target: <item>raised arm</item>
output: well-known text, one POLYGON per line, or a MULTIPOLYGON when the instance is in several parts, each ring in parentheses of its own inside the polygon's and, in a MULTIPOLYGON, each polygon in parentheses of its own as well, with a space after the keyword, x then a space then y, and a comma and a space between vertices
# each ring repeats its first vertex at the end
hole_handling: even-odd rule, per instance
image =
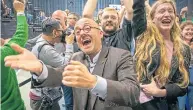
POLYGON ((125 7, 123 5, 118 13, 119 15, 119 22, 121 23, 123 17, 125 13, 125 7))
POLYGON ((145 1, 146 13, 148 16, 151 10, 151 7, 149 3, 149 0, 145 1))
POLYGON ((182 7, 180 14, 181 18, 181 22, 185 22, 186 20, 186 16, 185 15, 188 11, 188 7, 187 6, 183 8, 182 7))
POLYGON ((84 8, 82 16, 84 17, 93 19, 93 15, 97 5, 97 0, 87 0, 87 1, 84 8))
POLYGON ((128 20, 132 20, 133 16, 133 7, 132 9, 133 4, 133 0, 124 0, 124 5, 126 9, 125 19, 126 18, 128 20))
POLYGON ((24 46, 27 41, 28 37, 28 27, 25 15, 24 14, 24 10, 25 8, 23 3, 18 1, 14 1, 13 5, 17 13, 17 28, 15 33, 11 39, 10 39, 8 43, 7 43, 3 46, 1 48, 1 60, 5 59, 3 58, 9 55, 13 55, 17 53, 10 47, 10 45, 11 43, 15 43, 21 46, 21 47, 25 47, 24 46))
POLYGON ((123 20, 121 28, 122 27, 121 29, 122 35, 121 37, 124 37, 120 39, 125 39, 125 41, 128 41, 128 45, 131 41, 132 39, 132 25, 131 21, 133 16, 133 11, 132 7, 133 3, 133 0, 123 0, 125 9, 125 16, 123 20))
POLYGON ((132 22, 133 20, 132 28, 134 33, 133 33, 135 38, 139 36, 141 34, 146 30, 147 22, 146 18, 145 5, 145 0, 134 0, 133 9, 133 18, 132 22))

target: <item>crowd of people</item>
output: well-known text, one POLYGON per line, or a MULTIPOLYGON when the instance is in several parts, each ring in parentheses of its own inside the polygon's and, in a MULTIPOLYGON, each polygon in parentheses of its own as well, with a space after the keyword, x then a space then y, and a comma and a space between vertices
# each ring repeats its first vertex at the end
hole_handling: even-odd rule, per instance
POLYGON ((97 0, 87 0, 83 10, 82 17, 73 12, 58 10, 54 11, 50 17, 41 18, 42 22, 41 24, 42 32, 40 35, 28 40, 28 27, 26 18, 24 13, 25 9, 25 5, 23 0, 14 0, 13 4, 14 8, 17 13, 17 28, 15 33, 11 39, 1 40, 1 106, 2 110, 24 110, 26 109, 20 93, 16 76, 15 69, 22 69, 31 72, 31 89, 29 92, 30 105, 32 110, 61 110, 58 102, 64 95, 64 103, 65 110, 193 110, 193 20, 186 19, 187 7, 183 7, 178 17, 174 0, 157 0, 151 7, 147 0, 121 0, 121 8, 119 11, 113 8, 109 7, 100 10, 95 18, 94 13, 97 6, 97 0))

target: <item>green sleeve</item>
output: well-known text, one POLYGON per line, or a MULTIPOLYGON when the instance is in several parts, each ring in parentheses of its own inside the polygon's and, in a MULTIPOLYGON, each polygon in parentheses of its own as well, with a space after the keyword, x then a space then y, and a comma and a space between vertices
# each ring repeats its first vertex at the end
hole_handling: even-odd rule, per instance
POLYGON ((184 23, 182 22, 186 22, 186 18, 182 18, 181 22, 184 23))
POLYGON ((24 47, 26 42, 27 42, 28 36, 28 25, 26 19, 26 17, 24 16, 17 16, 17 28, 15 33, 8 43, 1 47, 1 60, 5 60, 3 59, 7 56, 16 54, 16 52, 11 48, 10 44, 15 43, 21 46, 22 47, 24 47))

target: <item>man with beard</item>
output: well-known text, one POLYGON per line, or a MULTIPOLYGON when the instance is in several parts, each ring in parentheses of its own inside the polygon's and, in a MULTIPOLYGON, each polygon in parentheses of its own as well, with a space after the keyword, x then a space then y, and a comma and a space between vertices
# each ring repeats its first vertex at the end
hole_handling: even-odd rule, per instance
MULTIPOLYGON (((131 43, 133 39, 133 35, 137 36, 141 34, 144 27, 142 27, 145 22, 146 22, 145 20, 141 22, 137 25, 134 26, 136 27, 132 27, 131 21, 132 17, 133 9, 132 10, 133 0, 124 0, 124 5, 126 9, 126 13, 125 17, 123 21, 122 27, 123 28, 119 29, 120 18, 118 13, 115 9, 108 7, 103 10, 101 21, 102 30, 104 33, 103 41, 103 45, 116 47, 119 48, 127 50, 131 50, 131 43), (133 30, 131 29, 135 29, 135 31, 133 30)), ((95 10, 97 4, 97 0, 88 0, 83 11, 83 17, 92 18, 93 18, 93 14, 95 10)), ((134 10, 137 9, 136 7, 134 10)))

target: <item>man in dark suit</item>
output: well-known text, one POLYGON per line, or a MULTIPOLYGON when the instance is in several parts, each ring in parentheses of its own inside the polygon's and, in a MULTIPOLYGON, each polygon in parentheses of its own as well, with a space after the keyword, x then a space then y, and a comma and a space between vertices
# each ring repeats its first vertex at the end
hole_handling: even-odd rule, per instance
POLYGON ((139 90, 139 86, 137 80, 137 76, 134 70, 134 65, 132 57, 128 51, 112 47, 108 47, 102 46, 102 42, 103 32, 99 28, 98 24, 91 19, 85 18, 81 18, 77 23, 74 30, 76 37, 77 43, 82 52, 75 53, 72 57, 72 61, 63 69, 56 69, 43 65, 34 57, 28 58, 34 55, 29 55, 30 53, 23 49, 18 51, 22 54, 19 56, 15 56, 5 58, 6 65, 15 68, 20 68, 31 71, 35 72, 39 77, 43 77, 46 79, 42 82, 38 82, 38 79, 32 79, 34 86, 38 87, 47 86, 52 87, 60 85, 62 79, 62 83, 67 86, 73 87, 74 110, 128 110, 130 109, 138 103, 139 90), (27 59, 29 61, 24 61, 27 59), (14 57, 16 60, 14 61, 14 57))

